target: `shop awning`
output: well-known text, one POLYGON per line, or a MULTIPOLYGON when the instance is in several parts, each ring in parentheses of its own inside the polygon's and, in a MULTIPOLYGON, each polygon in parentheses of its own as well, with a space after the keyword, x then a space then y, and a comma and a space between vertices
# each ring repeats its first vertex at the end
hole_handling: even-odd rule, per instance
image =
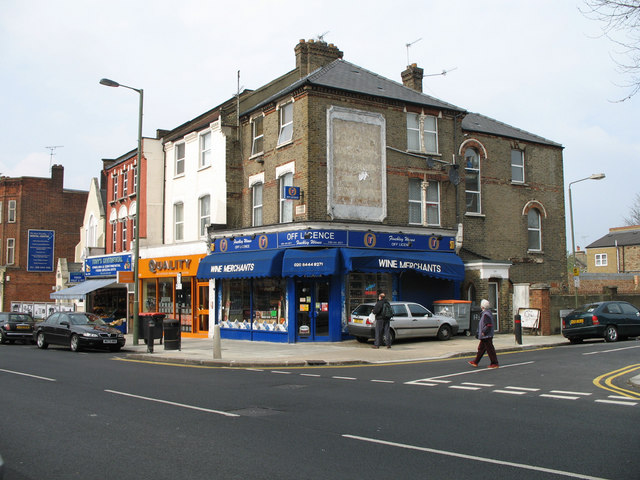
POLYGON ((112 278, 106 279, 90 279, 72 287, 49 294, 51 299, 83 299, 86 294, 101 288, 109 287, 117 283, 116 279, 112 278))
POLYGON ((364 249, 347 248, 342 248, 341 252, 344 262, 345 271, 351 271, 373 273, 382 272, 399 273, 406 270, 413 270, 424 275, 455 281, 463 281, 465 276, 464 263, 458 256, 453 253, 414 251, 399 251, 364 249))
POLYGON ((207 279, 216 278, 246 278, 269 277, 280 277, 282 272, 282 257, 285 251, 277 249, 275 250, 268 250, 244 252, 240 253, 231 253, 211 254, 201 259, 198 267, 197 278, 207 279))
POLYGON ((284 254, 282 269, 282 277, 295 276, 323 276, 337 274, 340 270, 340 257, 339 248, 317 249, 287 249, 284 254))

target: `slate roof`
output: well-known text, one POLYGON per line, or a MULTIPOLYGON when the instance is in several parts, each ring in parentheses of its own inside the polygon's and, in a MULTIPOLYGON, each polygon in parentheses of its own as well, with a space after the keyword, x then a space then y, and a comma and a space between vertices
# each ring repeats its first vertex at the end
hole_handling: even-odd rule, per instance
POLYGON ((468 113, 462 121, 462 129, 468 131, 482 133, 521 140, 535 143, 548 145, 562 148, 562 145, 534 134, 525 131, 477 113, 468 113))
POLYGON ((610 233, 604 236, 587 246, 586 248, 591 248, 614 247, 616 244, 616 240, 618 246, 625 246, 640 245, 640 227, 639 229, 610 233))
POLYGON ((240 114, 245 115, 307 84, 322 87, 330 88, 362 94, 402 101, 408 103, 461 112, 466 110, 417 91, 344 60, 338 59, 300 79, 261 102, 254 107, 240 114))

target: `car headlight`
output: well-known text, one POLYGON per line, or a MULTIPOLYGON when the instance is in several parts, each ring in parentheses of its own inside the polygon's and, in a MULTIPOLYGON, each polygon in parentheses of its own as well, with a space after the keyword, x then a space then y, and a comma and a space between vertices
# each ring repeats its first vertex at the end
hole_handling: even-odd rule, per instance
POLYGON ((85 337, 91 337, 95 338, 98 337, 98 334, 91 332, 84 332, 83 335, 85 337))

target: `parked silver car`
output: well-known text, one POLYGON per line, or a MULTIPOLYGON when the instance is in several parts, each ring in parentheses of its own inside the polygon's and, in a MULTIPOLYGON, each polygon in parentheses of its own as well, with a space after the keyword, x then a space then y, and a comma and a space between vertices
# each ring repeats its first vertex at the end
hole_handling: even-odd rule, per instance
MULTIPOLYGON (((449 316, 435 315, 425 307, 417 303, 396 301, 391 303, 394 314, 390 324, 392 339, 423 337, 436 337, 440 340, 448 340, 458 332, 458 325, 455 319, 449 316)), ((366 303, 358 305, 348 318, 348 332, 361 342, 366 342, 370 339, 375 338, 375 316, 371 313, 375 303, 366 303)))

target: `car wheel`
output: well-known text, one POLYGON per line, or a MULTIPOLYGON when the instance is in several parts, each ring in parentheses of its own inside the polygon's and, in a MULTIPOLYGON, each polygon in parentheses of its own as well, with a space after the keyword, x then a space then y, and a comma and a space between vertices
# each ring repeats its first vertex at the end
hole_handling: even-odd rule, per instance
POLYGON ((45 349, 48 347, 48 343, 45 341, 44 334, 41 332, 37 334, 37 338, 36 343, 39 349, 45 349))
POLYGON ((618 334, 617 329, 614 325, 610 325, 606 327, 604 338, 606 342, 614 342, 618 340, 618 334))
POLYGON ((79 339, 78 335, 74 334, 71 336, 70 343, 70 347, 71 351, 76 352, 80 351, 79 339))
POLYGON ((572 337, 574 338, 569 338, 570 343, 573 344, 581 344, 583 341, 583 339, 578 337, 572 337))
POLYGON ((451 339, 452 335, 452 331, 450 326, 448 325, 442 325, 438 331, 437 335, 437 339, 442 341, 451 339))
POLYGON ((359 343, 366 343, 368 342, 368 338, 367 337, 357 336, 356 339, 359 343))

